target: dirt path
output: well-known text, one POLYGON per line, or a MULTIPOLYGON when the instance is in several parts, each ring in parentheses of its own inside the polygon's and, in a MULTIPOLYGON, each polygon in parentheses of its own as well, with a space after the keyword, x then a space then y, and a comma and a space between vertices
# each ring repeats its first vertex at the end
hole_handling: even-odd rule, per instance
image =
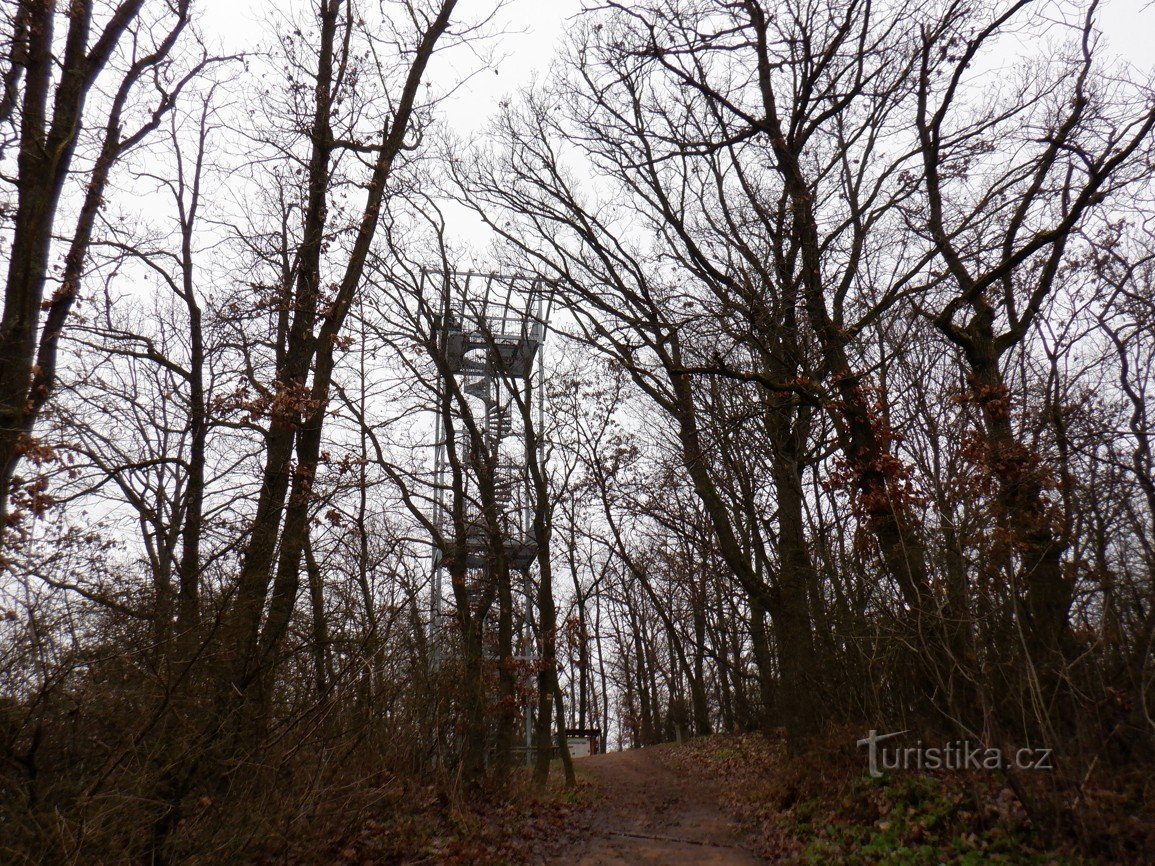
POLYGON ((720 791, 709 779, 677 772, 662 761, 663 752, 670 746, 587 757, 575 761, 579 775, 597 785, 599 795, 595 806, 585 815, 586 829, 553 863, 598 866, 605 864, 673 864, 756 864, 764 862, 745 849, 740 828, 728 817, 720 800, 720 791))

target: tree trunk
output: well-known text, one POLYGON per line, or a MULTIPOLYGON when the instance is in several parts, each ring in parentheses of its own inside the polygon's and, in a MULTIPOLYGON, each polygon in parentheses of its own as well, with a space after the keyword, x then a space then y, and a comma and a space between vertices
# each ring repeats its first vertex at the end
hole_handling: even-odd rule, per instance
POLYGON ((1054 516, 1044 494, 1046 480, 1039 456, 1018 441, 1012 425, 1009 391, 1000 368, 989 315, 976 315, 968 329, 971 341, 965 353, 971 370, 970 385, 972 396, 981 410, 986 447, 986 466, 997 481, 996 502, 1000 521, 1009 531, 1019 560, 1015 591, 1025 596, 1023 611, 1029 649, 1033 661, 1052 670, 1060 664, 1073 589, 1062 568, 1062 558, 1068 544, 1056 530, 1054 516))

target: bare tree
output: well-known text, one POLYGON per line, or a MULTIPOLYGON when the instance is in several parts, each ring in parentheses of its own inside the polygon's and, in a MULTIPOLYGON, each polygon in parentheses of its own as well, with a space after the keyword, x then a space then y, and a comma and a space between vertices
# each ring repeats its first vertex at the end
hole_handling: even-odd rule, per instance
POLYGON ((1061 564, 1067 544, 1047 496, 1048 468, 1013 427, 1013 404, 1001 362, 1023 341, 1043 305, 1069 271, 1069 261, 1087 252, 1076 231, 1130 188, 1149 181, 1155 117, 1150 87, 1114 79, 1096 56, 1095 16, 1099 5, 1093 2, 1069 25, 1071 43, 1056 62, 1035 65, 998 100, 988 91, 981 111, 968 107, 963 82, 967 67, 1031 7, 1019 2, 991 20, 960 15, 923 27, 919 55, 917 128, 924 167, 926 202, 911 218, 925 222, 946 278, 955 289, 935 304, 934 325, 961 350, 971 395, 981 414, 982 465, 997 479, 997 517, 1012 538, 1005 555, 1016 557, 1015 580, 1031 654, 1036 662, 1053 671, 1065 635, 1073 587, 1061 564), (986 158, 994 139, 1001 139, 998 161, 986 158), (1015 138, 1024 141, 1009 160, 1006 154, 1015 138))
POLYGON ((189 22, 189 1, 145 4, 144 0, 123 0, 104 18, 92 3, 73 4, 60 11, 57 3, 22 1, 10 22, 4 96, 0 102, 0 124, 15 129, 14 142, 18 148, 12 233, 0 341, 0 540, 9 524, 9 506, 19 460, 30 447, 36 418, 55 385, 58 340, 78 292, 93 232, 113 166, 157 128, 181 92, 208 62, 203 55, 186 64, 174 50, 189 22), (47 303, 44 299, 57 220, 69 176, 83 174, 82 200, 70 232, 59 286, 47 303), (74 157, 87 130, 100 130, 89 164, 78 170, 74 157), (99 82, 112 96, 95 107, 101 119, 90 118, 89 95, 99 82), (63 43, 54 35, 58 17, 68 20, 63 43), (151 105, 143 96, 149 87, 158 95, 151 105))
POLYGON ((365 138, 343 139, 344 130, 334 130, 335 109, 357 86, 361 72, 350 46, 356 30, 365 28, 349 4, 342 0, 325 0, 318 8, 318 46, 314 69, 306 73, 316 80, 303 131, 309 143, 303 223, 299 242, 290 253, 292 285, 282 285, 284 310, 276 338, 276 371, 269 392, 269 418, 265 436, 261 491, 246 545, 236 594, 224 621, 222 639, 229 657, 222 693, 266 701, 276 657, 296 602, 313 485, 321 449, 323 428, 331 391, 335 353, 345 321, 363 283, 366 263, 384 209, 396 160, 413 141, 421 86, 438 43, 449 28, 456 0, 408 9, 415 26, 413 53, 399 70, 377 69, 377 74, 399 76, 399 95, 374 132, 349 128, 348 134, 365 138), (325 262, 334 155, 345 152, 366 156, 366 202, 351 228, 351 246, 340 262, 325 262), (335 272, 335 291, 330 295, 322 284, 325 272, 335 272))

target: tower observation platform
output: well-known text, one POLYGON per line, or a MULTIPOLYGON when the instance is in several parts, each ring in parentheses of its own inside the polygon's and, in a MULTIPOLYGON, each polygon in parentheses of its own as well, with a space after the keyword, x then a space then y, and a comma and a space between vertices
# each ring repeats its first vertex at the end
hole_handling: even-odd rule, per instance
POLYGON ((432 322, 444 362, 439 382, 441 412, 436 443, 434 521, 447 543, 433 546, 432 630, 437 628, 449 600, 443 593, 445 574, 464 558, 467 594, 472 602, 493 584, 499 549, 508 570, 521 573, 526 596, 525 630, 530 628, 529 570, 537 559, 538 547, 533 531, 533 499, 527 463, 540 455, 531 454, 525 422, 526 412, 540 431, 542 414, 543 354, 553 283, 535 275, 429 271, 423 273, 424 295, 437 311, 432 322), (455 499, 461 499, 465 535, 459 537, 453 522, 455 499), (453 487, 454 465, 463 480, 453 487), (497 513, 496 527, 490 514, 497 513))

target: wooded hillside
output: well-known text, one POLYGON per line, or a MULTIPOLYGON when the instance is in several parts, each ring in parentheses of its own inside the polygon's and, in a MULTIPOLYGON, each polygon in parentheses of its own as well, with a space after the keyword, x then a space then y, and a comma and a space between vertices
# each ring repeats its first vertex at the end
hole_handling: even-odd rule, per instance
POLYGON ((383 862, 406 857, 406 832, 462 801, 484 810, 553 770, 572 783, 566 729, 598 729, 608 748, 630 748, 723 731, 782 737, 794 761, 853 729, 1052 753, 1053 771, 1000 773, 1032 826, 1092 856, 1143 861, 1124 830, 1114 848, 1087 833, 1096 816, 1150 808, 1155 716, 1155 78, 1119 60, 1098 29, 1099 3, 648 0, 596 3, 569 21, 552 69, 495 106, 483 133, 463 135, 447 105, 471 75, 489 74, 517 17, 497 0, 309 0, 267 10, 275 39, 240 56, 221 54, 194 0, 12 0, 0 12, 0 270, 6 285, 0 335, 0 861, 19 863, 254 863, 379 822, 383 862))

